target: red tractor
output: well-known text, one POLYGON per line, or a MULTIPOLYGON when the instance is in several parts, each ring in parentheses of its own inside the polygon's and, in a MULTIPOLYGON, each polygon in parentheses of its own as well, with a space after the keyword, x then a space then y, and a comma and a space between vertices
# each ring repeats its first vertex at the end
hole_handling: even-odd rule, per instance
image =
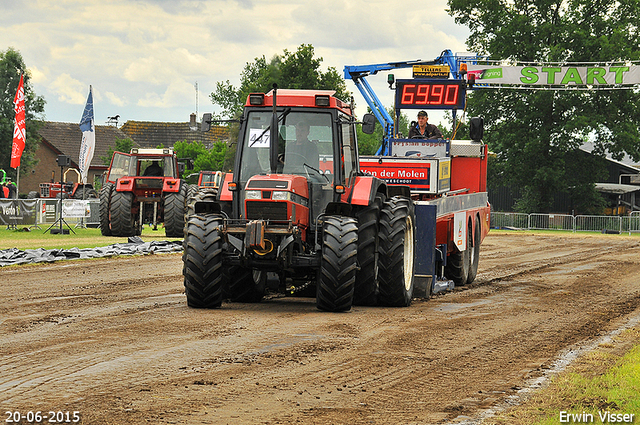
MULTIPOLYGON (((227 173, 215 200, 203 199, 194 201, 194 214, 189 217, 185 230, 183 262, 187 302, 190 307, 219 308, 224 298, 246 302, 258 302, 268 290, 288 294, 315 295, 318 309, 330 311, 346 311, 354 304, 409 305, 413 288, 414 214, 408 188, 390 188, 380 179, 360 173, 356 141, 356 123, 351 106, 332 96, 334 91, 274 90, 267 94, 255 93, 248 97, 241 123, 234 172, 227 173), (307 145, 300 150, 301 137, 307 145)), ((210 120, 205 114, 204 124, 210 120)))
POLYGON ((101 233, 106 236, 129 236, 140 235, 144 224, 150 224, 157 228, 158 223, 163 222, 167 237, 182 237, 187 201, 188 184, 179 178, 179 167, 177 159, 172 149, 143 149, 133 148, 130 153, 114 152, 105 183, 100 192, 100 223, 101 233))
POLYGON ((39 188, 39 192, 33 191, 29 192, 28 199, 39 198, 75 199, 79 200, 88 199, 96 199, 99 197, 97 192, 91 184, 84 184, 80 183, 81 179, 79 171, 73 168, 69 168, 65 172, 63 176, 62 182, 54 182, 53 172, 51 182, 40 183, 39 188), (75 172, 77 176, 77 183, 67 181, 67 174, 70 172, 75 172))

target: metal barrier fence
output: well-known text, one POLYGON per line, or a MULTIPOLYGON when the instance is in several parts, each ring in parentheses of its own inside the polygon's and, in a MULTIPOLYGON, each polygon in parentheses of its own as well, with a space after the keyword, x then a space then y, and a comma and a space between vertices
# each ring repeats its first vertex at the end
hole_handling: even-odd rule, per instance
POLYGON ((30 226, 35 227, 52 225, 60 218, 60 207, 62 207, 62 217, 69 226, 74 226, 99 227, 99 207, 100 203, 99 199, 83 200, 66 199, 61 201, 58 199, 41 199, 4 199, 0 200, 0 225, 6 225, 10 228, 17 228, 17 226, 30 226))
POLYGON ((590 232, 613 233, 640 233, 640 212, 636 211, 627 216, 597 216, 585 215, 545 214, 534 213, 530 214, 518 213, 491 212, 491 227, 499 229, 550 230, 564 230, 576 232, 581 231, 590 232))

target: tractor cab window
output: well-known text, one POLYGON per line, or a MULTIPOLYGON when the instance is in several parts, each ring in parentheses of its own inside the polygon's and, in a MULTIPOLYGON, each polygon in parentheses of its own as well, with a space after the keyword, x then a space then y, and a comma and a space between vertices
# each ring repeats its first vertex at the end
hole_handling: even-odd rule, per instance
POLYGON ((132 161, 131 155, 119 152, 115 152, 112 161, 109 174, 107 180, 113 182, 120 178, 124 176, 129 176, 136 175, 135 166, 135 161, 132 161), (133 162, 134 168, 132 173, 131 166, 133 162))
MULTIPOLYGON (((278 124, 278 156, 277 173, 302 175, 311 180, 318 180, 323 182, 332 181, 333 165, 333 142, 332 121, 330 113, 307 112, 291 112, 282 117, 278 124)), ((271 112, 250 112, 247 119, 241 163, 240 176, 240 181, 245 182, 253 175, 270 172, 269 151, 271 144, 270 136, 271 112)))
POLYGON ((151 159, 143 159, 139 161, 140 165, 139 169, 140 171, 140 175, 150 177, 160 177, 164 176, 164 161, 157 159, 149 160, 151 159))
POLYGON ((355 133, 353 124, 349 122, 345 122, 341 123, 343 144, 341 148, 342 164, 344 174, 345 182, 349 187, 352 183, 358 169, 357 160, 357 151, 355 133))

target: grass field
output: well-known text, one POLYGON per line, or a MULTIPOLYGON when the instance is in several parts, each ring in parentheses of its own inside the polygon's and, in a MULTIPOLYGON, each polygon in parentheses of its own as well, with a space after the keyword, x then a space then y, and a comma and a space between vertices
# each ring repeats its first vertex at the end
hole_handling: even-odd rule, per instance
MULTIPOLYGON (((100 230, 96 228, 75 228, 71 225, 71 231, 67 234, 52 234, 47 230, 49 226, 42 226, 42 229, 33 229, 27 232, 22 228, 15 230, 11 230, 4 227, 0 228, 0 250, 15 248, 22 250, 42 248, 49 249, 88 248, 107 246, 118 243, 123 243, 127 242, 127 237, 108 237, 102 236, 100 230)), ((141 237, 146 242, 155 240, 159 241, 170 240, 179 240, 179 238, 167 238, 163 228, 159 228, 155 231, 148 227, 144 227, 141 237)), ((69 229, 65 225, 63 229, 69 229)))

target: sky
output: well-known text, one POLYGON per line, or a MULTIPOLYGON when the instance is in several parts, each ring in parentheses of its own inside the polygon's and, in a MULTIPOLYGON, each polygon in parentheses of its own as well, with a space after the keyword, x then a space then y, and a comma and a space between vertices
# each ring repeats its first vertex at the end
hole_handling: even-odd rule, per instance
MULTIPOLYGON (((0 52, 12 47, 20 52, 32 77, 31 83, 36 94, 46 98, 45 121, 79 122, 92 85, 96 126, 106 124, 109 117, 119 115, 119 126, 128 121, 188 122, 191 113, 197 112, 199 122, 203 113, 220 111, 211 102, 209 95, 215 88, 216 82, 229 80, 237 88, 245 64, 263 56, 269 59, 285 50, 294 51, 302 44, 311 44, 322 61, 321 69, 336 68, 341 74, 345 65, 360 65, 415 60, 433 60, 445 49, 464 53, 468 29, 457 24, 446 12, 446 0, 408 1, 348 0, 279 0, 269 1, 247 0, 180 1, 172 0, 102 1, 87 0, 0 0, 0 52)), ((380 73, 367 79, 386 106, 393 105, 393 95, 386 82, 386 73, 380 73)), ((359 118, 365 112, 366 104, 353 82, 347 80, 347 89, 354 93, 359 118)), ((397 78, 410 77, 411 69, 393 72, 397 78)), ((437 124, 444 116, 430 112, 430 122, 437 124)))

